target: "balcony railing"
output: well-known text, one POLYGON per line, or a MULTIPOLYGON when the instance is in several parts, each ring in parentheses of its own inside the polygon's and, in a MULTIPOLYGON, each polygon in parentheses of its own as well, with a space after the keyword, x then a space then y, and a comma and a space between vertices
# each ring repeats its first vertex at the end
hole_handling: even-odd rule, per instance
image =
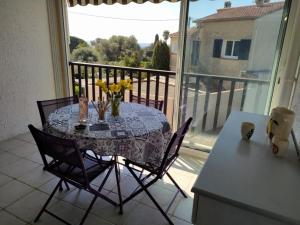
POLYGON ((255 91, 254 95, 250 97, 257 102, 261 96, 261 92, 264 88, 265 85, 268 86, 270 81, 266 80, 245 78, 203 74, 189 73, 184 74, 183 93, 181 105, 183 105, 181 112, 181 121, 185 121, 187 116, 193 116, 193 122, 192 129, 200 128, 200 131, 206 131, 215 130, 223 125, 234 107, 235 110, 243 111, 247 93, 251 94, 255 91), (210 124, 208 124, 208 117, 210 117, 210 124), (202 83, 203 87, 199 88, 202 83))
MULTIPOLYGON (((253 95, 251 98, 258 101, 264 85, 270 85, 268 80, 244 78, 238 78, 225 76, 204 74, 186 73, 183 79, 181 105, 183 106, 180 110, 180 118, 182 122, 189 116, 194 117, 192 129, 202 131, 215 130, 223 125, 232 110, 238 110, 243 111, 247 93, 253 95)), ((81 95, 82 87, 85 87, 85 96, 90 100, 96 100, 99 96, 101 99, 106 96, 99 87, 95 86, 96 79, 103 79, 108 85, 121 79, 125 79, 130 78, 133 82, 133 90, 125 94, 123 100, 132 102, 132 95, 138 96, 139 102, 141 97, 148 99, 164 100, 163 111, 171 122, 173 113, 173 104, 175 92, 175 72, 169 71, 146 69, 87 63, 77 62, 70 62, 69 64, 71 69, 73 94, 81 95)))
POLYGON ((120 79, 125 79, 130 78, 133 82, 133 91, 129 91, 129 95, 125 95, 123 99, 127 101, 132 101, 132 95, 135 94, 138 96, 138 101, 139 103, 142 96, 147 99, 146 103, 148 104, 148 99, 160 100, 164 100, 163 108, 163 112, 167 115, 168 107, 169 81, 170 76, 171 77, 175 78, 175 72, 171 71, 156 70, 140 68, 122 67, 118 66, 97 64, 77 62, 69 62, 71 69, 72 79, 73 95, 75 95, 76 90, 76 86, 79 86, 77 88, 79 96, 81 96, 82 87, 87 87, 85 90, 85 96, 90 100, 95 100, 98 96, 102 99, 105 95, 100 88, 95 86, 95 80, 100 79, 104 80, 108 85, 120 81, 120 79))

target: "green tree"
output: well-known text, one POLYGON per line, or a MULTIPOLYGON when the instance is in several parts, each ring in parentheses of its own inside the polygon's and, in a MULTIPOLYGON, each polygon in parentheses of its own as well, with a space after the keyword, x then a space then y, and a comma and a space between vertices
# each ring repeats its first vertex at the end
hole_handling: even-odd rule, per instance
POLYGON ((159 41, 159 35, 157 33, 155 36, 154 45, 159 41))
POLYGON ((70 50, 70 53, 72 53, 74 49, 83 47, 87 47, 89 46, 87 42, 82 39, 79 38, 74 36, 70 36, 70 42, 69 46, 70 50))
POLYGON ((170 60, 170 51, 168 46, 166 42, 159 40, 161 41, 156 42, 155 46, 154 47, 152 59, 152 67, 155 69, 165 70, 169 70, 170 60))
POLYGON ((166 30, 164 31, 163 32, 163 37, 165 41, 166 43, 169 37, 170 31, 166 30))
POLYGON ((94 49, 90 47, 82 47, 74 50, 71 56, 72 60, 76 61, 87 62, 93 63, 94 62, 98 62, 99 60, 99 56, 98 52, 94 49))
POLYGON ((136 38, 133 36, 128 37, 122 36, 117 36, 115 35, 113 36, 107 40, 108 39, 102 39, 98 38, 90 43, 92 43, 92 44, 99 53, 100 57, 103 62, 104 63, 115 62, 118 64, 124 64, 128 66, 131 65, 139 66, 140 62, 142 58, 142 51, 138 43, 136 38))

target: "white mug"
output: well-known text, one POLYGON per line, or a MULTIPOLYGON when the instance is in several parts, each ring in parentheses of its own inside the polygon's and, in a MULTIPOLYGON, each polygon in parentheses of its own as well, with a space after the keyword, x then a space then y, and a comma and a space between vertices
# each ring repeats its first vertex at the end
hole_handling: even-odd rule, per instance
POLYGON ((273 137, 274 136, 280 136, 280 138, 285 140, 289 138, 294 121, 295 117, 295 113, 291 110, 288 109, 284 107, 277 107, 273 109, 272 109, 270 117, 268 122, 267 129, 267 133, 271 141, 273 137))
POLYGON ((249 140, 252 136, 254 132, 255 126, 253 123, 249 122, 243 122, 241 125, 241 133, 242 139, 247 140, 249 140))

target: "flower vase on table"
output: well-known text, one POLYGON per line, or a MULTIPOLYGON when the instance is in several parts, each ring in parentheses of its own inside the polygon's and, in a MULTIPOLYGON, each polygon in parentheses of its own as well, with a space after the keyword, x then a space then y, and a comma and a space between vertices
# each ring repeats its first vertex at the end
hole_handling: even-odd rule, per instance
POLYGON ((109 104, 109 102, 108 101, 104 101, 104 99, 101 100, 99 96, 98 101, 98 103, 96 107, 94 103, 93 103, 97 112, 98 112, 98 120, 100 121, 104 121, 105 119, 105 112, 107 111, 109 104))
POLYGON ((120 115, 120 104, 122 99, 123 93, 124 95, 125 90, 132 90, 132 86, 131 79, 126 79, 128 80, 122 80, 118 83, 114 83, 108 86, 101 80, 99 80, 96 82, 96 86, 99 86, 104 93, 106 93, 107 96, 110 103, 111 109, 111 115, 114 117, 116 117, 120 115))
POLYGON ((111 109, 111 114, 114 118, 115 117, 119 116, 120 112, 120 105, 122 97, 122 96, 120 97, 116 96, 110 99, 111 109))

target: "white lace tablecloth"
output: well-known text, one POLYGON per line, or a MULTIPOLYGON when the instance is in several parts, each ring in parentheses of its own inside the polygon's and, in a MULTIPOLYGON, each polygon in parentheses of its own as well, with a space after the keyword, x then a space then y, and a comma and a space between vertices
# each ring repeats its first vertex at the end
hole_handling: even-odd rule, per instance
POLYGON ((109 110, 105 116, 105 122, 99 122, 97 112, 93 106, 89 104, 89 117, 87 122, 88 126, 83 130, 77 131, 74 125, 78 125, 79 117, 79 105, 77 104, 60 108, 49 116, 47 130, 51 133, 66 138, 75 139, 80 147, 84 148, 88 146, 101 156, 118 155, 140 163, 151 163, 155 165, 159 165, 162 159, 164 152, 171 137, 171 129, 166 117, 162 112, 154 108, 134 103, 121 103, 120 108, 120 116, 116 117, 111 117, 109 110))

